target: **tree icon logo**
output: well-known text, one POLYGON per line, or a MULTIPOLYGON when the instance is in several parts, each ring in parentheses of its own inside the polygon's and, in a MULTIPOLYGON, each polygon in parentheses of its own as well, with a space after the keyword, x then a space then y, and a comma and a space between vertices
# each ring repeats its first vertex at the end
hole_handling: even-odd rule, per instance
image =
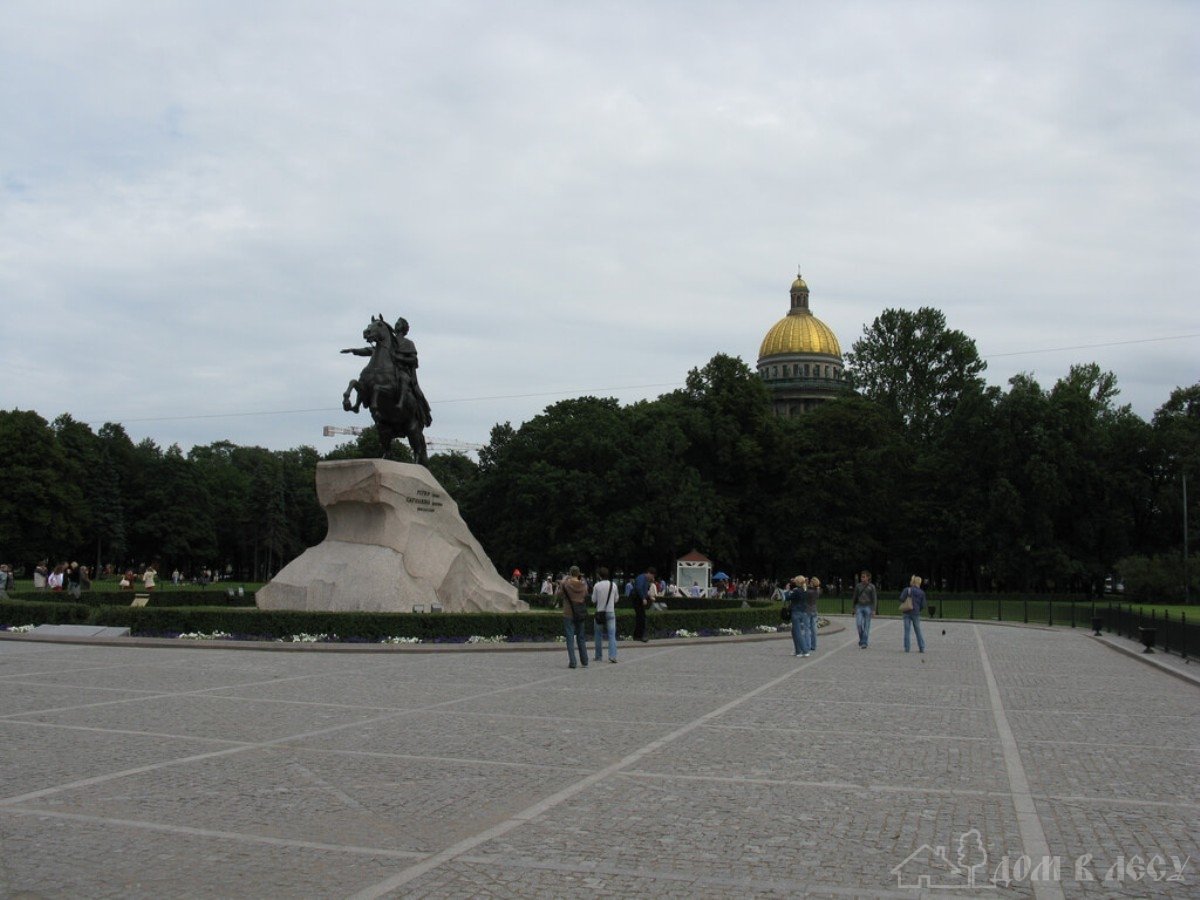
POLYGON ((983 844, 982 836, 978 829, 972 828, 958 836, 956 862, 960 873, 965 874, 968 888, 974 888, 976 884, 976 874, 978 869, 986 877, 986 865, 988 856, 983 844))

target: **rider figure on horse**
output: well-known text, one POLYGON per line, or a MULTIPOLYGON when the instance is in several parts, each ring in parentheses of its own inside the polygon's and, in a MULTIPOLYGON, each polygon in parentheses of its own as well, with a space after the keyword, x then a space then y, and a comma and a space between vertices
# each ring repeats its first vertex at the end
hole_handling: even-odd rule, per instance
POLYGON ((402 317, 396 321, 394 329, 393 360, 402 385, 397 406, 402 405, 406 391, 411 390, 421 410, 425 426, 429 427, 432 421, 430 406, 419 385, 416 372, 418 366, 417 353, 414 342, 407 337, 409 325, 406 319, 402 317))
MULTIPOLYGON (((399 387, 395 406, 399 410, 403 405, 410 390, 417 403, 426 428, 432 423, 430 406, 419 385, 416 373, 418 365, 417 351, 414 342, 407 337, 409 326, 408 321, 401 316, 397 321, 391 335, 390 357, 399 387)), ((339 351, 359 356, 371 356, 373 351, 371 347, 364 348, 349 348, 339 351)))

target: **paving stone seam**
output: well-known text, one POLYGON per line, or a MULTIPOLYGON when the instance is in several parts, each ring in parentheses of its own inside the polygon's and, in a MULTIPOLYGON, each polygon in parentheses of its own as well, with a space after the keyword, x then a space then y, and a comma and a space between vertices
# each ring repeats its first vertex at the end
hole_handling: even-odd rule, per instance
MULTIPOLYGON (((986 647, 978 625, 972 625, 974 631, 992 705, 992 711, 1009 782, 1021 840, 1026 856, 1038 860, 1050 857, 1049 846, 1024 769, 1019 748, 1006 716, 999 688, 992 670, 986 647)), ((1034 896, 1040 900, 1056 900, 1065 896, 1058 882, 1033 882, 1034 896)))
POLYGON ((647 770, 633 770, 617 773, 615 777, 627 777, 642 780, 679 781, 702 782, 724 784, 750 784, 768 786, 787 786, 850 791, 870 796, 880 792, 887 793, 948 796, 964 795, 1002 798, 1010 796, 1010 792, 966 788, 960 789, 931 786, 908 786, 889 784, 873 784, 867 785, 852 782, 760 777, 691 775, 686 774, 654 772, 647 770))
POLYGON ((138 730, 76 725, 53 722, 45 722, 34 720, 8 719, 0 722, 1 726, 18 726, 57 729, 111 735, 123 735, 176 740, 193 741, 200 743, 212 743, 236 746, 251 746, 253 742, 224 738, 144 731, 138 730))
MULTIPOLYGON (((609 877, 627 877, 635 879, 641 884, 650 881, 674 882, 702 887, 736 888, 752 893, 778 891, 796 895, 804 895, 814 891, 811 882, 777 878, 755 879, 732 876, 727 877, 686 873, 676 871, 630 867, 592 862, 570 864, 484 854, 460 856, 457 861, 474 865, 554 872, 576 875, 594 874, 609 877)), ((819 892, 841 896, 863 897, 862 889, 822 885, 819 892)), ((871 890, 870 897, 913 898, 912 891, 889 890, 871 890)))
POLYGON ((1093 804, 1172 809, 1188 809, 1200 811, 1200 804, 1181 800, 1162 801, 1140 800, 1129 798, 1117 798, 1109 796, 1099 797, 1093 797, 1074 795, 1035 794, 1034 798, 1038 800, 1069 803, 1074 802, 1093 804))
MULTIPOLYGON (((1164 749, 1162 744, 1149 745, 1114 742, 1097 743, 1088 741, 1077 740, 1022 738, 1024 744, 1039 744, 1109 748, 1162 751, 1164 749)), ((1196 753, 1200 753, 1200 747, 1179 746, 1169 748, 1173 751, 1182 751, 1196 753)))
MULTIPOLYGON (((1191 721, 1195 719, 1196 715, 1158 714, 1141 714, 1121 711, 1113 714, 1122 718, 1138 720, 1180 719, 1186 721, 1191 721)), ((1077 709, 1070 707, 1060 707, 1048 709, 1039 709, 1017 708, 1008 711, 1027 716, 1033 715, 1040 716, 1060 716, 1066 713, 1078 714, 1077 709)))
MULTIPOLYGON (((714 723, 707 723, 704 728, 734 731, 751 731, 757 733, 775 733, 780 734, 805 733, 805 729, 800 727, 788 727, 768 725, 738 725, 714 723)), ((922 733, 918 734, 897 735, 897 737, 906 739, 940 741, 944 740, 989 743, 994 740, 994 736, 984 737, 969 735, 937 734, 922 733)), ((839 730, 822 728, 821 734, 847 737, 878 737, 878 731, 839 730)))
POLYGON ((923 704, 894 702, 896 703, 844 700, 832 700, 819 696, 805 695, 801 697, 790 697, 772 698, 763 702, 784 703, 806 707, 815 701, 827 706, 880 707, 884 708, 926 710, 935 707, 939 710, 979 711, 990 711, 990 707, 986 705, 950 705, 937 702, 933 700, 923 704))
POLYGON ((167 834, 218 839, 240 843, 336 852, 377 857, 385 857, 409 860, 423 858, 429 854, 421 852, 342 844, 332 844, 220 830, 198 828, 187 826, 76 813, 70 813, 33 807, 0 807, 0 815, 8 815, 70 821, 97 825, 124 827, 167 834))
MULTIPOLYGON (((696 775, 654 772, 647 770, 631 770, 618 773, 614 776, 648 780, 679 781, 697 781, 718 783, 790 786, 853 791, 869 797, 879 793, 948 796, 974 796, 994 798, 1011 798, 1012 791, 961 788, 944 788, 933 786, 909 786, 893 784, 866 784, 831 781, 812 781, 797 779, 696 775)), ((1032 792, 1032 796, 1037 800, 1127 805, 1136 807, 1200 809, 1200 804, 1184 801, 1156 801, 1106 796, 1057 795, 1032 792)))
MULTIPOLYGON (((295 740, 304 740, 366 725, 380 723, 436 708, 486 697, 527 689, 558 680, 564 676, 555 675, 522 684, 506 686, 464 698, 442 701, 419 708, 398 711, 383 715, 330 726, 311 731, 199 754, 195 754, 79 780, 7 798, 0 798, 0 806, 24 802, 68 790, 91 786, 163 769, 255 750, 279 746, 295 740)), ((92 705, 107 706, 113 704, 105 703, 92 705)), ((273 679, 262 683, 271 684, 273 679)))
MULTIPOLYGON (((156 696, 162 692, 149 689, 142 689, 124 688, 85 684, 64 683, 56 681, 52 682, 36 680, 22 680, 8 680, 4 682, 5 686, 12 685, 45 688, 60 688, 66 690, 86 690, 116 692, 134 695, 156 696)), ((126 699, 140 699, 136 696, 132 696, 126 699)), ((55 676, 61 673, 55 672, 55 676)), ((31 676, 25 676, 26 679, 31 676)))
POLYGON ((621 759, 581 779, 502 821, 454 844, 422 862, 403 870, 390 878, 352 894, 351 900, 372 900, 389 893, 436 868, 460 857, 476 847, 531 821, 545 812, 576 796, 581 792, 651 754, 655 753, 714 718, 720 716, 764 692, 786 682, 797 674, 817 665, 823 664, 850 645, 847 641, 825 655, 799 663, 783 674, 775 677, 737 698, 727 702, 690 722, 628 754, 621 759))
MULTIPOLYGON (((274 677, 269 679, 214 686, 183 691, 148 692, 138 696, 63 707, 55 707, 0 715, 0 720, 20 720, 15 717, 74 711, 155 699, 170 699, 211 694, 217 699, 235 699, 243 701, 250 699, 260 702, 292 703, 303 704, 310 701, 274 700, 270 698, 241 698, 218 694, 212 692, 273 685, 286 682, 325 678, 329 673, 320 672, 291 676, 274 677)), ((523 689, 534 684, 538 685, 569 679, 573 676, 564 673, 546 677, 538 681, 509 686, 503 690, 523 689)), ((491 691, 449 701, 441 701, 425 708, 435 708, 447 703, 463 702, 485 696, 489 696, 491 691)), ((672 651, 670 647, 639 657, 644 660, 672 651)), ((372 674, 370 669, 340 671, 338 675, 355 674, 372 674)), ((420 710, 413 708, 398 711, 409 713, 420 710)), ((102 668, 122 668, 122 665, 102 668)), ((345 707, 337 704, 318 704, 345 707)), ((56 682, 49 685, 63 687, 56 682)), ((395 708, 379 707, 386 710, 395 708)))
POLYGON ((186 691, 166 691, 125 698, 59 707, 54 707, 15 713, 0 714, 0 719, 14 719, 20 716, 42 715, 52 713, 68 712, 102 707, 141 702, 146 700, 175 699, 204 695, 214 691, 240 687, 265 686, 292 681, 298 681, 321 677, 326 673, 311 674, 273 678, 254 682, 195 689, 186 691))
POLYGON ((579 767, 572 765, 561 765, 549 763, 533 763, 479 758, 435 756, 436 755, 338 749, 318 747, 298 747, 291 750, 298 754, 312 754, 334 756, 359 757, 388 760, 427 762, 470 765, 548 772, 556 772, 560 771, 577 772, 579 767))

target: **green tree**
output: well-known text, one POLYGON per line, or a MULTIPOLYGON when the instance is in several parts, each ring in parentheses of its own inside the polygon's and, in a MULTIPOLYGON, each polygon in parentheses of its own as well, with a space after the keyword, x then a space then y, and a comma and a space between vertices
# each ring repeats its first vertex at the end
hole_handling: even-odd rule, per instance
MULTIPOLYGON (((1188 544, 1189 553, 1196 548, 1195 530, 1200 522, 1200 381, 1192 386, 1176 388, 1153 418, 1154 444, 1157 450, 1153 493, 1158 514, 1154 529, 1155 539, 1152 547, 1141 547, 1143 554, 1155 550, 1172 555, 1179 560, 1180 570, 1179 584, 1184 582, 1183 568, 1188 568, 1187 581, 1194 583, 1200 574, 1191 561, 1184 567, 1183 553, 1184 543, 1188 544), (1186 480, 1187 509, 1183 507, 1186 480)), ((1193 588, 1184 592, 1191 602, 1200 601, 1200 596, 1193 588)))
POLYGON ((867 327, 846 356, 847 372, 852 384, 865 395, 897 413, 919 438, 931 436, 936 425, 953 411, 964 394, 981 390, 986 364, 979 356, 973 340, 960 331, 948 328, 944 313, 929 307, 922 307, 915 312, 888 308, 867 327))
POLYGON ((80 523, 87 513, 80 486, 73 480, 74 470, 45 419, 31 411, 0 411, 0 521, 0 546, 12 564, 30 567, 42 558, 65 557, 79 545, 82 535, 80 523))
POLYGON ((218 546, 210 496, 204 489, 204 482, 196 466, 188 462, 177 445, 172 445, 165 453, 151 463, 153 475, 145 487, 144 502, 138 531, 141 536, 141 552, 146 562, 158 562, 161 567, 191 569, 212 558, 218 546))
POLYGON ((428 469, 437 481, 456 502, 465 494, 478 474, 479 466, 465 454, 460 452, 451 452, 443 454, 435 454, 430 457, 428 469))

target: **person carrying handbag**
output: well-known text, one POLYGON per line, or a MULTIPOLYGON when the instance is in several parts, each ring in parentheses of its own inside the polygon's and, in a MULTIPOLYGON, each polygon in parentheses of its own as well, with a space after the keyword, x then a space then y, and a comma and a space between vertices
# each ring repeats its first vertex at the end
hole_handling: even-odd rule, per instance
POLYGON ((607 636, 609 663, 617 663, 616 622, 615 605, 620 596, 615 581, 609 580, 609 570, 601 566, 597 571, 598 579, 593 588, 592 599, 595 606, 595 661, 599 662, 603 660, 602 643, 605 633, 607 636))
POLYGON ((564 629, 569 659, 569 668, 576 669, 576 645, 583 668, 588 666, 587 636, 586 626, 588 615, 586 603, 588 591, 586 583, 581 576, 580 569, 576 566, 572 566, 567 577, 560 583, 557 594, 562 600, 564 620, 564 629))
POLYGON ((910 631, 915 631, 920 654, 925 652, 925 644, 920 624, 920 614, 926 604, 926 594, 921 588, 922 578, 913 574, 909 585, 900 594, 900 610, 904 619, 904 652, 910 652, 910 631))

